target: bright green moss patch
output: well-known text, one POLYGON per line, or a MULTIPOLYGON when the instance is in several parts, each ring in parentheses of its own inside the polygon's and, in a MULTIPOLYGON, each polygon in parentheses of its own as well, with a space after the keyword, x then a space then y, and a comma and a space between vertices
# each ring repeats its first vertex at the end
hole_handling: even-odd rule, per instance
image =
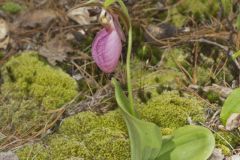
POLYGON ((94 113, 90 112, 83 112, 79 114, 66 119, 65 119, 60 128, 59 132, 49 137, 41 144, 29 145, 17 152, 19 157, 24 160, 27 156, 32 151, 31 157, 35 157, 39 160, 45 160, 44 158, 48 156, 48 159, 60 160, 64 160, 74 158, 90 160, 94 159, 97 160, 120 160, 118 159, 130 160, 130 147, 129 140, 127 135, 127 131, 123 129, 126 126, 121 126, 122 123, 124 125, 123 119, 117 119, 122 117, 118 112, 114 111, 115 112, 110 112, 103 116, 98 116, 94 113), (42 154, 38 154, 39 151, 43 152, 48 155, 43 158, 42 154), (34 150, 30 149, 34 147, 34 150), (114 128, 114 123, 116 125, 114 128), (37 146, 41 145, 41 147, 37 146))
POLYGON ((81 139, 85 138, 80 136, 90 132, 95 128, 101 127, 105 128, 105 127, 114 129, 125 130, 126 129, 125 124, 120 113, 117 111, 113 111, 115 112, 110 112, 106 114, 103 116, 99 116, 92 112, 84 112, 80 114, 76 115, 65 120, 61 127, 59 131, 62 135, 63 134, 70 136, 76 136, 80 139, 81 139), (81 133, 80 135, 78 134, 81 133))
POLYGON ((23 8, 20 4, 10 1, 6 2, 0 7, 3 11, 8 13, 15 14, 21 11, 23 8))
POLYGON ((21 135, 30 135, 32 131, 39 131, 43 127, 52 121, 55 118, 48 112, 51 110, 55 110, 61 107, 66 103, 73 99, 77 94, 77 83, 67 74, 58 68, 53 68, 43 61, 41 61, 37 54, 33 52, 24 52, 18 56, 11 58, 1 69, 2 77, 4 82, 0 87, 1 92, 0 96, 3 97, 0 102, 0 129, 4 129, 5 132, 14 132, 21 135))
MULTIPOLYGON (((58 132, 50 136, 41 142, 41 147, 37 147, 43 152, 47 154, 48 159, 61 160, 74 158, 78 159, 82 158, 88 160, 130 160, 130 145, 126 126, 121 114, 118 110, 117 110, 106 113, 105 115, 98 115, 92 112, 83 112, 63 120, 58 132)), ((137 105, 141 117, 142 118, 160 125, 162 128, 163 135, 170 135, 174 129, 188 124, 187 119, 190 118, 194 121, 204 121, 203 104, 192 97, 181 97, 175 92, 164 92, 163 94, 152 98, 146 105, 137 105)), ((35 145, 30 145, 22 149, 17 152, 21 160, 32 151, 30 158, 34 157, 39 160, 43 160, 42 155, 38 154, 39 150, 31 150, 31 147, 35 147, 35 145)))
POLYGON ((77 92, 77 84, 75 80, 58 68, 54 68, 42 61, 40 61, 36 53, 31 52, 27 52, 20 54, 22 55, 13 58, 8 61, 2 68, 2 72, 4 83, 1 88, 3 93, 7 93, 11 92, 11 97, 23 99, 31 97, 47 109, 56 109, 60 107, 67 102, 71 100, 76 96, 77 92))
POLYGON ((113 160, 120 160, 118 159, 130 160, 130 144, 128 138, 126 138, 126 134, 123 132, 119 130, 111 128, 107 128, 101 127, 100 128, 96 128, 86 135, 84 140, 87 146, 91 152, 94 156, 90 159, 97 159, 102 160, 100 159, 113 160))
POLYGON ((170 128, 175 129, 185 125, 188 124, 188 119, 190 119, 193 121, 204 121, 204 111, 203 104, 202 104, 197 100, 193 97, 180 97, 178 93, 173 91, 174 92, 167 92, 153 98, 145 105, 140 106, 139 109, 140 114, 145 120, 156 123, 158 125, 164 128, 170 128))

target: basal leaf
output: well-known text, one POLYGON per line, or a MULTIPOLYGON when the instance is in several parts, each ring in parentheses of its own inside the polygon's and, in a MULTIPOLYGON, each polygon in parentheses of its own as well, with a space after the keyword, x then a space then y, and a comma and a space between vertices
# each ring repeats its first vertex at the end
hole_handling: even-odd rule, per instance
POLYGON ((157 158, 159 156, 162 142, 162 138, 160 128, 156 125, 152 123, 141 120, 131 115, 128 108, 129 108, 129 103, 128 99, 124 94, 118 82, 114 79, 112 81, 115 87, 115 94, 117 102, 120 107, 125 121, 127 125, 128 130, 131 144, 131 160, 153 160, 157 158))
POLYGON ((215 140, 213 134, 206 128, 198 126, 186 126, 180 128, 175 131, 174 132, 172 136, 170 137, 163 138, 163 142, 161 151, 161 155, 156 159, 158 160, 207 160, 210 156, 212 153, 215 146, 215 140))
POLYGON ((239 88, 237 89, 236 89, 229 95, 225 101, 223 106, 222 109, 220 116, 221 120, 224 125, 226 125, 226 123, 229 117, 234 113, 240 113, 240 88, 239 88))

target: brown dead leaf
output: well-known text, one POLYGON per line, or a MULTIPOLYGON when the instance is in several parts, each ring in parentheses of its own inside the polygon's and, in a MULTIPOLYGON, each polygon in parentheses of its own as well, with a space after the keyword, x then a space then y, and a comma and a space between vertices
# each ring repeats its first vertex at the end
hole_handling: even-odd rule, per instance
POLYGON ((73 9, 69 11, 67 15, 68 17, 76 22, 81 25, 87 25, 92 24, 90 23, 97 20, 97 16, 91 16, 90 14, 90 10, 92 10, 95 8, 91 7, 81 7, 79 8, 73 9))
POLYGON ((72 48, 70 47, 69 47, 68 43, 64 40, 59 39, 59 37, 56 37, 47 43, 39 49, 39 54, 46 58, 47 58, 50 64, 55 65, 56 65, 57 60, 58 62, 62 62, 67 59, 67 54, 68 52, 72 52, 72 48))
POLYGON ((6 48, 8 44, 10 39, 8 34, 9 32, 9 30, 7 22, 3 19, 0 18, 0 49, 6 49, 6 48))
POLYGON ((229 131, 234 129, 240 126, 240 113, 235 113, 231 114, 231 115, 228 119, 226 123, 226 130, 230 130, 229 131))
POLYGON ((47 29, 51 24, 57 20, 58 16, 58 15, 54 10, 48 9, 44 10, 42 9, 38 9, 40 10, 35 10, 31 12, 26 12, 19 20, 17 26, 20 27, 29 29, 38 28, 47 29))

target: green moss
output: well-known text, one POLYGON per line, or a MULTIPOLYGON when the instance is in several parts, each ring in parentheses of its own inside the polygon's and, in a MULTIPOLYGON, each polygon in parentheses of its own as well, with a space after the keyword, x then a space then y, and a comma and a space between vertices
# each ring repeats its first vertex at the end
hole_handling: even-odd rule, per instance
POLYGON ((79 139, 83 139, 82 138, 81 134, 82 135, 89 132, 100 124, 100 119, 96 118, 98 117, 95 113, 91 112, 83 112, 83 113, 75 115, 76 116, 69 117, 69 118, 64 120, 62 124, 60 129, 59 130, 60 133, 63 134, 70 136, 74 136, 76 135, 79 139))
POLYGON ((211 74, 209 70, 202 67, 198 67, 197 70, 197 82, 199 85, 203 85, 210 81, 210 76, 208 75, 212 75, 211 74))
POLYGON ((141 77, 139 81, 136 81, 134 85, 137 87, 135 88, 139 88, 138 93, 138 97, 144 103, 151 99, 151 97, 158 96, 158 94, 160 94, 164 91, 168 90, 177 89, 181 87, 178 81, 185 81, 185 79, 184 74, 176 70, 172 69, 162 69, 155 72, 149 73, 144 73, 141 77))
POLYGON ((117 129, 124 131, 128 131, 126 129, 125 123, 122 118, 121 114, 117 111, 111 111, 109 112, 103 116, 99 116, 96 114, 92 112, 84 112, 68 118, 67 120, 64 120, 64 122, 59 130, 59 133, 74 137, 77 136, 79 140, 80 138, 81 140, 85 137, 81 136, 87 133, 88 133, 95 128, 99 127, 117 129))
POLYGON ((222 149, 221 150, 223 154, 223 155, 228 156, 232 155, 231 154, 231 148, 230 150, 227 146, 220 144, 216 144, 216 148, 222 149))
POLYGON ((171 135, 173 133, 174 129, 170 128, 161 128, 162 135, 171 135))
POLYGON ((175 48, 165 51, 165 63, 164 67, 168 68, 172 68, 177 69, 178 67, 177 63, 182 65, 183 66, 187 66, 188 64, 188 62, 186 60, 188 55, 187 55, 183 49, 179 48, 175 48))
POLYGON ((42 105, 47 109, 56 109, 60 107, 65 103, 72 99, 76 96, 77 92, 77 84, 74 79, 73 79, 68 75, 58 68, 54 68, 48 65, 44 62, 40 61, 36 53, 32 52, 25 52, 19 56, 11 58, 3 67, 2 70, 4 83, 1 89, 2 91, 7 93, 11 92, 11 97, 15 98, 24 99, 30 97, 34 99, 42 105))
POLYGON ((26 160, 30 158, 31 157, 36 157, 33 159, 38 160, 45 160, 49 159, 49 152, 50 154, 49 150, 45 150, 47 149, 40 143, 38 144, 32 145, 28 145, 24 147, 21 151, 22 152, 18 152, 18 156, 21 157, 21 160, 26 160))
POLYGON ((193 97, 189 98, 185 97, 180 97, 177 92, 172 91, 174 92, 166 92, 161 95, 157 96, 153 98, 145 105, 139 106, 139 110, 140 114, 145 120, 156 123, 158 125, 164 128, 170 128, 174 129, 183 126, 187 124, 187 120, 190 118, 194 121, 204 121, 204 111, 201 103, 193 97))
MULTIPOLYGON (((94 159, 97 160, 109 160, 130 159, 130 146, 129 141, 123 120, 118 112, 114 111, 115 112, 110 112, 103 116, 98 116, 94 113, 90 112, 84 112, 74 116, 66 119, 61 126, 59 132, 47 138, 42 145, 40 149, 44 148, 43 152, 47 154, 48 159, 61 160, 69 159, 73 158, 82 158, 88 160, 94 159)), ((31 150, 30 146, 34 146, 36 145, 31 145, 22 149, 17 152, 18 156, 22 159, 28 155, 31 150)), ((30 156, 30 157, 35 156, 38 160, 43 160, 42 155, 38 155, 38 150, 34 150, 30 156)))
POLYGON ((48 120, 51 120, 47 117, 49 117, 43 110, 39 109, 39 105, 34 102, 35 101, 29 100, 23 100, 19 102, 18 101, 10 100, 11 101, 5 103, 4 105, 0 105, 0 113, 1 117, 0 118, 0 126, 4 128, 5 127, 11 124, 11 129, 9 129, 9 131, 13 129, 16 130, 17 133, 22 134, 28 134, 28 131, 33 128, 37 130, 41 126, 40 124, 44 125, 45 124, 46 124, 48 120))
POLYGON ((233 133, 226 131, 219 131, 215 133, 215 137, 216 145, 218 148, 222 149, 222 152, 227 156, 231 154, 231 149, 236 147, 238 144, 240 139, 238 135, 236 135, 233 133))
POLYGON ((5 2, 1 7, 1 9, 5 12, 13 14, 19 13, 23 8, 22 6, 17 3, 9 1, 7 2, 5 2))
POLYGON ((204 92, 204 96, 210 101, 208 102, 215 103, 220 103, 220 97, 219 93, 217 93, 213 91, 209 91, 205 93, 204 92))
POLYGON ((231 149, 230 144, 234 149, 238 144, 240 139, 239 136, 238 136, 233 133, 225 131, 219 131, 215 133, 216 144, 219 145, 223 145, 230 149, 231 149))
POLYGON ((120 160, 118 159, 130 160, 130 144, 128 138, 126 138, 125 133, 122 131, 111 128, 103 128, 99 127, 101 128, 96 128, 90 132, 90 133, 85 136, 85 143, 93 155, 92 159, 100 160, 104 159, 109 160, 120 160))
POLYGON ((44 150, 48 150, 49 148, 50 154, 50 159, 59 160, 65 160, 72 157, 76 157, 86 159, 90 159, 91 155, 91 153, 87 148, 85 145, 85 143, 80 141, 77 139, 70 137, 66 136, 62 136, 56 135, 57 136, 53 136, 50 140, 49 138, 49 146, 44 150))
POLYGON ((217 12, 219 9, 219 5, 217 1, 200 0, 196 1, 188 0, 186 0, 177 7, 179 12, 180 13, 186 16, 187 15, 192 15, 195 19, 196 20, 200 22, 202 20, 208 19, 212 17, 212 16, 216 16, 217 12))
POLYGON ((40 130, 42 128, 48 123, 52 121, 55 117, 47 111, 53 109, 53 110, 57 109, 75 97, 77 93, 77 85, 75 80, 58 68, 54 68, 50 66, 46 63, 40 60, 36 53, 30 52, 24 52, 18 56, 11 58, 1 69, 2 75, 4 82, 1 86, 1 92, 0 97, 4 97, 0 102, 0 129, 4 128, 4 132, 14 132, 20 135, 27 135, 40 130))
POLYGON ((178 12, 177 8, 174 8, 169 10, 169 14, 171 18, 171 23, 175 25, 175 26, 180 28, 181 27, 186 23, 187 18, 183 15, 178 12))

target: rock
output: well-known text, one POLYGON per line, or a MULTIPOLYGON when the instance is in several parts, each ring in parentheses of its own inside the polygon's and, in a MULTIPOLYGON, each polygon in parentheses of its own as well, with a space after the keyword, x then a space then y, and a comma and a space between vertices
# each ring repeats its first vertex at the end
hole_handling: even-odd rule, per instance
POLYGON ((240 156, 238 155, 234 155, 230 157, 226 160, 240 160, 240 156))
POLYGON ((18 158, 13 152, 9 151, 10 152, 1 152, 0 155, 0 160, 20 160, 18 158))
POLYGON ((224 155, 223 155, 221 150, 216 148, 215 148, 212 154, 212 155, 209 160, 223 160, 224 159, 224 155))

